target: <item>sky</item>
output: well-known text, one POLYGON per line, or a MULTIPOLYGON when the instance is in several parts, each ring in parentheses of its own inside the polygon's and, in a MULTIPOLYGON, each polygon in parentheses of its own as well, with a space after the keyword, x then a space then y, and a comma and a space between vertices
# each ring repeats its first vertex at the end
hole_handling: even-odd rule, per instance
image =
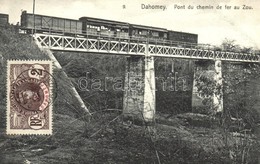
MULTIPOLYGON (((260 0, 111 0, 107 1, 103 0, 35 0, 35 13, 38 14, 53 16, 66 18, 77 19, 84 16, 99 18, 122 21, 137 24, 166 28, 170 30, 187 32, 198 34, 198 39, 199 43, 216 45, 220 45, 226 38, 230 40, 235 40, 235 43, 240 45, 243 47, 252 47, 256 49, 260 49, 260 0), (159 5, 166 6, 166 10, 158 9, 141 9, 145 5, 159 5), (204 6, 210 6, 214 9, 201 9, 204 6), (251 9, 243 9, 244 5, 253 8, 251 9), (233 6, 239 6, 240 9, 235 10, 233 6), (189 5, 195 7, 192 9, 188 9, 189 5), (228 9, 224 6, 231 6, 231 9, 228 9), (217 6, 221 6, 221 9, 216 9, 217 6), (177 8, 183 6, 184 4, 185 8, 177 8)), ((9 14, 9 22, 15 24, 20 21, 21 10, 26 10, 31 14, 33 11, 33 0, 0 0, 0 13, 9 14)))

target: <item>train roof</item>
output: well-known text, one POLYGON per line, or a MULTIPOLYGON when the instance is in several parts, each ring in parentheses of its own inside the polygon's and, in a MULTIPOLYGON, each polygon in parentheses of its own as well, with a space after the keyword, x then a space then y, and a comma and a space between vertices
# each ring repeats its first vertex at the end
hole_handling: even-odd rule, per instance
POLYGON ((8 14, 0 13, 0 16, 4 16, 8 17, 9 15, 8 14))
POLYGON ((23 16, 24 14, 31 15, 40 16, 47 17, 60 19, 64 19, 74 21, 80 21, 76 19, 67 18, 52 16, 44 15, 38 14, 28 13, 25 11, 23 11, 22 14, 23 16))
POLYGON ((198 34, 186 32, 179 31, 167 30, 170 32, 179 33, 193 35, 198 35, 198 34))
POLYGON ((112 25, 116 25, 128 27, 129 25, 129 23, 117 21, 104 19, 99 18, 87 17, 82 17, 78 19, 81 21, 85 21, 97 23, 108 24, 112 25))
POLYGON ((125 22, 116 21, 112 20, 103 19, 90 17, 81 17, 79 20, 83 21, 87 21, 95 23, 101 23, 105 24, 116 25, 123 26, 129 28, 129 25, 135 28, 144 29, 146 29, 158 31, 167 32, 167 29, 166 28, 162 28, 149 26, 142 25, 132 24, 125 22))
POLYGON ((134 28, 143 29, 147 29, 157 31, 167 32, 168 30, 166 28, 162 28, 150 26, 140 25, 135 24, 131 24, 132 27, 134 28))

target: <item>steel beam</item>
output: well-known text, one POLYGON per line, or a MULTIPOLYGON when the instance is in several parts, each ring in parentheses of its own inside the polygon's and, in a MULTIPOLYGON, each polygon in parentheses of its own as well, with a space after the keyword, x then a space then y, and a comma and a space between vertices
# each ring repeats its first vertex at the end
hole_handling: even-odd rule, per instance
POLYGON ((194 47, 195 48, 179 47, 172 45, 155 44, 151 44, 147 42, 144 43, 140 42, 131 42, 131 40, 121 40, 117 39, 111 40, 111 38, 88 38, 81 36, 69 36, 49 34, 39 33, 35 33, 33 36, 40 44, 44 48, 48 48, 52 50, 84 52, 103 53, 109 54, 132 55, 136 55, 147 56, 147 53, 151 57, 167 57, 174 58, 195 59, 218 60, 224 61, 245 62, 252 62, 259 63, 260 59, 259 55, 248 53, 234 52, 218 51, 209 48, 207 49, 198 46, 198 48, 194 47), (148 48, 148 53, 145 52, 148 48))

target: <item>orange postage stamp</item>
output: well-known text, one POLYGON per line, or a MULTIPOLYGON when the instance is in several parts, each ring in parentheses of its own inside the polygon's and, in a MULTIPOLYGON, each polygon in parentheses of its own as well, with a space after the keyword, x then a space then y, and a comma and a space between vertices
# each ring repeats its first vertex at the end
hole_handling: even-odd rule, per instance
POLYGON ((37 134, 48 135, 52 134, 52 61, 17 61, 13 61, 8 61, 7 67, 7 134, 24 135, 37 134))

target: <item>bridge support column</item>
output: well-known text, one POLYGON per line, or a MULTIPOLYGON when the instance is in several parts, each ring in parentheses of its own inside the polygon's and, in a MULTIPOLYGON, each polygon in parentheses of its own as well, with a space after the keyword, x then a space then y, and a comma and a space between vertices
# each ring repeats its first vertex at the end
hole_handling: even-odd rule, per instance
POLYGON ((213 96, 213 106, 216 112, 222 112, 223 110, 223 86, 222 69, 222 64, 221 60, 216 60, 215 62, 214 79, 216 84, 216 88, 214 93, 213 96))
POLYGON ((143 115, 146 122, 152 122, 154 121, 155 113, 155 102, 156 104, 155 97, 155 79, 154 62, 154 57, 146 57, 145 60, 145 71, 144 88, 144 106, 143 115))
POLYGON ((123 113, 126 118, 128 118, 143 122, 144 121, 150 123, 154 122, 155 114, 155 85, 154 62, 154 57, 140 57, 132 56, 127 59, 126 71, 125 82, 124 96, 123 107, 123 113))
POLYGON ((219 59, 213 62, 211 61, 199 61, 195 62, 195 67, 193 83, 192 102, 192 106, 193 112, 215 112, 213 113, 222 112, 223 110, 223 94, 222 73, 222 63, 219 59), (198 88, 201 88, 211 96, 207 97, 207 94, 204 94, 200 92, 198 88), (213 110, 211 111, 207 111, 211 109, 213 110))

